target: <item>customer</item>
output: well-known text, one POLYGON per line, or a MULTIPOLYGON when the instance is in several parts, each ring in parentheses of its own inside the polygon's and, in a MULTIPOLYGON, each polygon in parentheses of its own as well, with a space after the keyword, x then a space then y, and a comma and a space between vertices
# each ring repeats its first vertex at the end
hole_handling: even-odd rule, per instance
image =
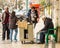
POLYGON ((37 9, 36 11, 35 7, 32 7, 29 11, 27 15, 28 17, 28 22, 33 23, 34 23, 34 27, 35 27, 37 22, 38 14, 37 9))
MULTIPOLYGON (((48 33, 48 29, 52 29, 54 28, 54 26, 51 18, 48 18, 44 16, 45 17, 42 17, 43 22, 44 20, 44 25, 45 25, 43 29, 40 30, 40 43, 44 43, 45 41, 45 34, 48 33)), ((52 31, 54 30, 50 31, 50 34, 54 34, 54 31, 52 31)))
POLYGON ((11 39, 9 37, 10 32, 8 27, 9 25, 9 18, 10 14, 8 9, 9 9, 6 5, 4 9, 5 9, 5 10, 2 15, 2 21, 3 31, 2 36, 2 40, 5 41, 6 35, 6 30, 7 32, 7 40, 11 39))
POLYGON ((13 32, 14 34, 13 30, 15 30, 14 39, 16 42, 17 40, 17 35, 18 31, 16 23, 17 23, 17 18, 14 11, 12 11, 12 13, 10 17, 9 18, 9 23, 10 35, 11 42, 12 42, 13 32))

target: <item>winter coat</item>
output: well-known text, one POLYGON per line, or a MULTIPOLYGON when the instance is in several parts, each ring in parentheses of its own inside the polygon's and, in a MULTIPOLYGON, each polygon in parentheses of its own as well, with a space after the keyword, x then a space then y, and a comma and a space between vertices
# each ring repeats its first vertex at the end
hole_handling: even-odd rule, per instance
MULTIPOLYGON (((45 24, 44 28, 40 31, 43 31, 48 32, 48 29, 54 29, 54 25, 53 24, 52 19, 48 18, 46 18, 44 22, 44 26, 45 24)), ((53 30, 49 32, 52 34, 55 32, 53 30)))
POLYGON ((16 29, 17 27, 16 22, 17 24, 17 20, 18 20, 16 16, 10 16, 9 19, 9 28, 12 29, 16 29))
MULTIPOLYGON (((28 22, 29 22, 33 21, 31 19, 31 8, 28 12, 27 17, 28 15, 28 22)), ((37 10, 35 10, 35 13, 36 17, 34 22, 37 22, 38 14, 37 10)))
POLYGON ((4 12, 2 15, 2 24, 8 24, 9 23, 9 19, 10 13, 8 12, 4 12))

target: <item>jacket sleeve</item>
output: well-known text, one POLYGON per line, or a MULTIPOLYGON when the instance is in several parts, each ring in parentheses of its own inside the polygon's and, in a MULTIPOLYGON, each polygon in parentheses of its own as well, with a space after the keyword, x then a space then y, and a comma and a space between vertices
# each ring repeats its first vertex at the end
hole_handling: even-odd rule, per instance
POLYGON ((29 10, 27 14, 28 18, 30 16, 31 12, 31 10, 29 10))
POLYGON ((37 18, 39 18, 38 13, 37 9, 36 11, 35 9, 36 17, 37 18))
POLYGON ((48 30, 49 24, 48 20, 47 22, 46 20, 44 24, 45 24, 45 25, 43 29, 40 31, 47 30, 48 30))
POLYGON ((4 22, 5 18, 5 13, 2 13, 2 24, 4 22))
POLYGON ((28 16, 27 21, 30 22, 31 22, 31 10, 29 10, 27 14, 27 18, 28 16))
POLYGON ((18 20, 18 19, 16 16, 16 24, 18 20))

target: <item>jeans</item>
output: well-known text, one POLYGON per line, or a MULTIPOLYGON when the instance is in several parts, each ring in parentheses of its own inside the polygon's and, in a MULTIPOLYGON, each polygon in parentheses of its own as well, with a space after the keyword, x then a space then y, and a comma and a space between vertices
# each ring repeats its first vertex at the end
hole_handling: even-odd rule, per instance
POLYGON ((48 32, 44 31, 41 31, 40 34, 40 41, 41 43, 45 43, 45 34, 48 32))
POLYGON ((9 27, 8 29, 9 24, 3 24, 3 31, 2 36, 2 40, 5 40, 6 36, 6 33, 7 33, 7 40, 11 39, 10 38, 9 36, 10 34, 9 27), (6 32, 6 31, 7 31, 7 32, 6 32))
POLYGON ((15 41, 17 41, 17 37, 18 29, 17 28, 15 29, 10 29, 10 38, 11 42, 12 42, 13 30, 15 31, 14 38, 15 41))

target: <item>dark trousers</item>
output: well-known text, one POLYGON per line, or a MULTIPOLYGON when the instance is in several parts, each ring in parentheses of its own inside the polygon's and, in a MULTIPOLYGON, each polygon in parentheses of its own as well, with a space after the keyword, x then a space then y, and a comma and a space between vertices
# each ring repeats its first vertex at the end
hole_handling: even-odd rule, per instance
MULTIPOLYGON (((45 34, 49 32, 45 31, 41 31, 40 36, 40 42, 43 43, 45 42, 45 34)), ((54 31, 50 31, 49 34, 54 34, 54 31)))
POLYGON ((11 39, 9 38, 10 32, 8 26, 10 25, 6 24, 3 24, 3 31, 2 36, 2 40, 5 40, 6 36, 6 31, 7 33, 7 40, 11 39))
POLYGON ((46 32, 42 31, 41 33, 40 31, 40 41, 41 43, 45 43, 45 36, 46 32))
POLYGON ((34 29, 37 23, 36 21, 33 21, 34 27, 34 29))

